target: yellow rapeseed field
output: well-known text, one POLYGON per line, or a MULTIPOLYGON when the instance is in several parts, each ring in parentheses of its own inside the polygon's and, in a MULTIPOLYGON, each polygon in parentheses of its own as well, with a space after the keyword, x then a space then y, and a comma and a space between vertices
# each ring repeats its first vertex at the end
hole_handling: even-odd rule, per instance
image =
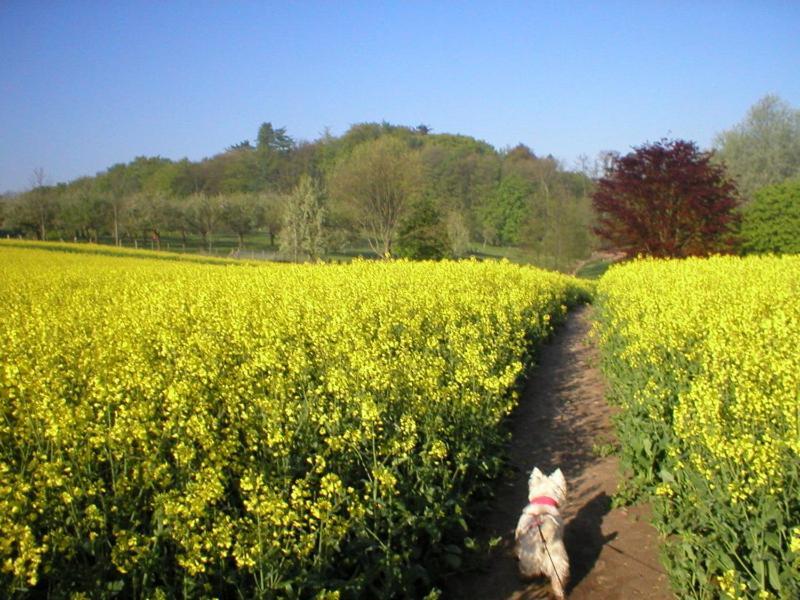
POLYGON ((53 597, 235 596, 268 597, 431 589, 438 566, 457 563, 471 500, 497 469, 504 432, 500 425, 515 403, 514 389, 527 353, 586 291, 575 279, 530 268, 491 262, 357 262, 347 265, 209 265, 16 248, 0 244, 0 592, 6 595, 48 592, 53 597))
POLYGON ((671 541, 667 547, 667 563, 682 597, 712 598, 719 597, 795 598, 800 596, 799 548, 800 518, 800 256, 784 257, 719 257, 676 261, 642 260, 611 269, 599 282, 597 294, 599 321, 597 332, 613 399, 624 408, 617 424, 622 438, 624 462, 639 489, 649 489, 659 497, 656 508, 662 529, 671 541))

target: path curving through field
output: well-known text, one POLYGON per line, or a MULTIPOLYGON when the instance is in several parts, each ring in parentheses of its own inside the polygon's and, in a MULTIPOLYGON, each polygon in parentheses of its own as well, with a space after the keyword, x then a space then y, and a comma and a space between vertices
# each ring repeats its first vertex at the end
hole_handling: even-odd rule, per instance
POLYGON ((550 343, 541 348, 537 366, 527 384, 518 408, 512 416, 512 441, 509 449, 512 472, 499 486, 493 511, 483 520, 482 539, 503 538, 481 568, 448 581, 444 597, 456 599, 518 600, 548 597, 549 586, 546 581, 524 582, 519 579, 512 552, 515 525, 527 499, 527 476, 534 465, 548 472, 560 466, 568 481, 568 504, 563 511, 566 520, 565 541, 571 564, 571 579, 567 596, 573 600, 649 599, 664 600, 672 598, 666 577, 658 560, 657 534, 647 521, 647 506, 611 509, 611 499, 619 479, 617 458, 602 451, 615 441, 610 419, 612 410, 603 399, 603 382, 597 366, 597 353, 588 340, 592 307, 584 306, 574 310, 550 343))

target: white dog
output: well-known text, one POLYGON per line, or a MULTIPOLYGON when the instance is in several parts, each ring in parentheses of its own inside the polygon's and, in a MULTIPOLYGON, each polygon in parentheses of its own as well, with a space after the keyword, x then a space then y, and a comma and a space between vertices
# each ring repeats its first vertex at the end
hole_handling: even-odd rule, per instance
POLYGON ((555 470, 550 476, 544 475, 538 468, 534 468, 529 479, 528 505, 524 508, 516 529, 516 554, 519 560, 519 568, 522 576, 528 578, 543 575, 548 577, 554 594, 558 599, 563 599, 569 575, 569 563, 563 540, 563 532, 564 522, 559 511, 566 501, 566 481, 560 469, 555 470))

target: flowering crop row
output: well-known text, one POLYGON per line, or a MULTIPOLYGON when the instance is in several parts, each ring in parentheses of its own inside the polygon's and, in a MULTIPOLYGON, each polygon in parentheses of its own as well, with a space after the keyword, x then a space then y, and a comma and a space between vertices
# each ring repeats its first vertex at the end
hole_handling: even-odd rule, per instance
POLYGON ((616 422, 623 446, 623 465, 631 475, 632 493, 653 492, 657 523, 666 537, 665 558, 674 584, 683 597, 710 598, 723 597, 800 598, 800 296, 800 257, 716 258, 675 261, 641 260, 611 269, 597 285, 598 335, 612 400, 623 408, 616 422))
POLYGON ((200 254, 127 248, 100 244, 60 242, 51 242, 43 243, 36 240, 13 239, 0 239, 0 246, 4 248, 22 248, 44 250, 65 253, 89 254, 99 256, 105 256, 137 258, 147 258, 159 260, 184 262, 204 264, 260 264, 256 261, 251 261, 235 258, 224 258, 200 254))
POLYGON ((511 409, 526 353, 586 291, 575 279, 506 263, 355 262, 349 265, 203 265, 0 247, 0 532, 0 592, 6 595, 46 592, 51 597, 170 596, 306 597, 317 594, 382 596, 431 588, 439 569, 457 563, 472 502, 500 464, 503 419, 511 409))

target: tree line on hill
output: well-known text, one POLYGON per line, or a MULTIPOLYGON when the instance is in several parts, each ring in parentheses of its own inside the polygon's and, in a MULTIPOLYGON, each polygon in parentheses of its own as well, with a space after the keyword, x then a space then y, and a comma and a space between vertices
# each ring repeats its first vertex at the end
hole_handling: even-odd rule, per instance
POLYGON ((426 126, 411 127, 374 123, 356 124, 338 138, 327 133, 311 143, 294 141, 285 130, 264 122, 254 143, 243 141, 210 158, 195 162, 142 156, 126 164, 118 164, 96 175, 53 186, 44 185, 44 172, 35 171, 32 189, 3 204, 3 229, 37 238, 92 241, 110 237, 116 245, 130 239, 150 239, 157 247, 166 231, 186 241, 187 236, 200 236, 209 247, 216 233, 234 234, 242 245, 245 237, 258 231, 289 259, 312 259, 366 243, 374 254, 426 258, 465 255, 472 242, 486 246, 520 246, 535 256, 547 257, 557 268, 588 254, 591 244, 591 180, 586 174, 567 170, 551 156, 540 157, 523 144, 501 152, 484 142, 465 135, 434 134, 426 126))
POLYGON ((201 238, 207 250, 221 233, 235 236, 241 249, 247 236, 257 235, 289 260, 312 260, 367 245, 373 255, 418 258, 461 257, 477 244, 491 255, 491 247, 521 247, 533 262, 561 269, 587 256, 599 242, 630 254, 682 255, 726 251, 800 251, 800 112, 775 96, 766 96, 751 108, 742 122, 716 136, 714 152, 701 152, 693 142, 664 140, 635 148, 627 155, 605 152, 592 161, 582 156, 576 169, 568 169, 551 156, 538 156, 524 144, 502 151, 467 135, 435 134, 426 126, 409 127, 382 123, 359 123, 337 138, 327 132, 312 142, 294 140, 285 129, 262 123, 254 142, 243 141, 212 157, 197 162, 144 156, 68 183, 47 186, 41 168, 33 173, 31 190, 0 201, 0 227, 5 233, 47 239, 125 242, 147 240, 156 248, 167 233, 185 246, 189 237, 201 238))

